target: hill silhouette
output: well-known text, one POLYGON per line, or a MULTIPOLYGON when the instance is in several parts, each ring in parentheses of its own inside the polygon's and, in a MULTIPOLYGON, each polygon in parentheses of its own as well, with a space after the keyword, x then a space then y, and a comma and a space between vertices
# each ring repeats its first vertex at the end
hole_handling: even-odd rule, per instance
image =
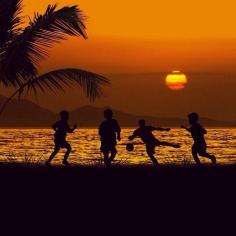
MULTIPOLYGON (((180 123, 185 121, 183 119, 175 118, 159 118, 148 116, 140 116, 122 112, 114 109, 111 109, 114 111, 115 119, 119 120, 119 123, 123 126, 129 127, 136 126, 139 119, 146 119, 149 123, 158 125, 157 124, 165 126, 169 125, 174 126, 179 126, 180 123)), ((86 127, 98 126, 103 119, 104 119, 103 114, 103 110, 106 108, 99 108, 91 106, 85 106, 72 111, 71 112, 71 121, 79 121, 81 126, 88 126, 86 127)))
MULTIPOLYGON (((0 118, 0 127, 50 127, 58 118, 58 114, 42 107, 34 103, 27 100, 19 100, 13 99, 3 114, 0 118)), ((143 116, 126 113, 113 109, 115 117, 120 122, 121 126, 126 127, 131 127, 136 126, 139 119, 145 119, 149 124, 163 126, 178 127, 182 124, 188 124, 186 119, 170 117, 161 117, 143 116)), ((106 108, 100 108, 92 106, 83 106, 83 107, 70 111, 70 123, 77 123, 81 127, 97 127, 103 119, 103 110, 106 108)), ((213 127, 236 127, 236 122, 232 122, 218 121, 206 118, 202 118, 201 122, 204 126, 213 127)), ((0 105, 6 98, 0 95, 0 105)))
MULTIPOLYGON (((0 127, 47 127, 51 125, 55 120, 57 116, 57 115, 49 110, 46 109, 41 107, 34 103, 27 100, 19 100, 13 99, 9 104, 5 110, 0 118, 0 127)), ((2 96, 0 96, 0 105, 4 102, 6 98, 2 96)))
MULTIPOLYGON (((113 109, 115 117, 123 127, 130 127, 137 126, 137 121, 140 119, 145 119, 149 124, 162 126, 179 127, 181 123, 182 124, 187 124, 187 119, 170 117, 161 117, 143 116, 126 113, 113 109)), ((71 116, 70 120, 73 122, 77 121, 80 126, 91 127, 96 126, 96 128, 103 119, 103 110, 106 108, 99 108, 91 106, 85 106, 72 111, 71 110, 70 116, 71 116)), ((236 126, 236 122, 232 122, 218 121, 206 118, 201 118, 201 122, 204 126, 213 127, 234 127, 236 126)))
MULTIPOLYGON (((236 72, 228 73, 224 72, 220 73, 214 72, 193 72, 183 71, 187 76, 189 80, 187 85, 184 90, 176 91, 170 90, 165 83, 165 78, 168 72, 125 74, 107 74, 106 76, 112 80, 112 88, 106 87, 104 92, 105 96, 91 105, 98 107, 104 107, 108 105, 119 110, 132 114, 144 114, 148 116, 161 117, 180 117, 185 118, 188 113, 195 111, 199 113, 203 117, 207 117, 215 120, 236 122, 236 116, 235 109, 236 105, 236 96, 235 89, 236 85, 236 72)), ((76 109, 79 105, 81 107, 88 104, 88 100, 84 97, 82 93, 78 93, 77 89, 68 89, 65 94, 58 94, 56 100, 53 94, 49 96, 39 95, 40 104, 50 110, 57 111, 64 107, 70 110, 76 109)))

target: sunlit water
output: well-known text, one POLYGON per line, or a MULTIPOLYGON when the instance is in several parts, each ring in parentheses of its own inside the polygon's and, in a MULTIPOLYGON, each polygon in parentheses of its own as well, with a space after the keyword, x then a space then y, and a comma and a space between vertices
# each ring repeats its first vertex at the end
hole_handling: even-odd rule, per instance
MULTIPOLYGON (((35 163, 43 163, 49 156, 53 148, 53 131, 50 129, 0 129, 0 161, 35 163)), ((79 129, 73 134, 68 134, 68 140, 71 144, 73 150, 70 156, 69 160, 72 164, 91 165, 98 165, 102 164, 102 156, 100 152, 100 144, 96 129, 79 129)), ((179 129, 172 129, 171 132, 155 132, 156 137, 160 140, 181 144, 181 148, 177 149, 162 146, 156 148, 156 156, 158 159, 160 164, 189 164, 193 163, 191 155, 191 149, 192 141, 190 136, 186 131, 179 129)), ((205 136, 208 144, 208 151, 216 155, 219 164, 230 164, 236 163, 236 129, 208 129, 208 134, 205 136)), ((145 146, 141 144, 135 145, 135 150, 132 152, 126 152, 125 145, 128 141, 127 137, 132 133, 133 129, 123 129, 122 134, 122 141, 117 144, 118 154, 114 163, 128 165, 150 165, 151 163, 145 152, 145 146)), ((56 164, 60 164, 65 150, 61 150, 53 162, 56 164)), ((211 163, 204 158, 200 159, 206 163, 211 163)), ((135 140, 135 142, 140 143, 139 139, 135 140)))

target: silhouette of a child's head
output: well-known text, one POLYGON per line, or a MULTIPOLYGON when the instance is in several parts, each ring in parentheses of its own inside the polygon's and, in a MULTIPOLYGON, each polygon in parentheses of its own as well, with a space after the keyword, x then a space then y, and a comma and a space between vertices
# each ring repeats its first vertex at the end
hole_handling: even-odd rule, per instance
POLYGON ((192 124, 196 124, 197 123, 199 119, 199 115, 196 113, 191 113, 188 115, 189 123, 192 124))
POLYGON ((67 121, 69 118, 69 112, 64 110, 60 112, 61 121, 62 120, 67 121))
POLYGON ((139 120, 139 125, 140 127, 144 127, 146 125, 146 121, 144 120, 139 120))
POLYGON ((106 109, 104 112, 104 117, 107 119, 112 119, 113 115, 113 113, 111 109, 106 109))

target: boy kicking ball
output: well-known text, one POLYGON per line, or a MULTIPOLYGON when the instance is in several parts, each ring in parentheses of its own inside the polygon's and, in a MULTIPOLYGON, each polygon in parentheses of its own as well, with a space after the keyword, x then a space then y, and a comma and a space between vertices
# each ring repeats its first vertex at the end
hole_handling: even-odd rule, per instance
POLYGON ((146 124, 145 120, 139 120, 139 128, 135 130, 131 136, 130 135, 129 140, 132 140, 138 137, 140 137, 143 142, 145 143, 146 147, 146 151, 147 153, 154 165, 158 166, 158 162, 157 160, 154 156, 155 152, 155 147, 158 146, 168 146, 176 148, 180 148, 180 145, 166 142, 162 142, 157 139, 156 138, 153 134, 152 132, 155 131, 170 131, 170 128, 163 128, 148 126, 146 126, 146 124))

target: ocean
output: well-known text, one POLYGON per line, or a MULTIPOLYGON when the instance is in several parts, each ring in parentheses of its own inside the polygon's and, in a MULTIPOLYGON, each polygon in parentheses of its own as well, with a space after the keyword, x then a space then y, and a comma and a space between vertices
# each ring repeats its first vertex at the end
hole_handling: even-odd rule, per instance
MULTIPOLYGON (((27 164, 41 164, 45 162, 53 150, 53 130, 49 129, 0 129, 0 162, 23 162, 27 164)), ((86 166, 103 165, 102 158, 100 151, 100 143, 97 129, 78 129, 72 134, 68 134, 67 138, 72 147, 72 152, 69 158, 69 162, 73 164, 86 166)), ((155 136, 162 141, 167 141, 180 144, 182 148, 178 149, 160 146, 156 148, 156 156, 160 164, 165 165, 186 165, 193 164, 194 162, 191 156, 191 152, 192 140, 189 134, 185 130, 179 129, 173 129, 169 132, 154 132, 155 136)), ((215 129, 211 128, 206 136, 206 140, 208 145, 208 152, 216 155, 217 161, 220 164, 236 164, 236 129, 224 128, 219 128, 215 129)), ((133 152, 127 152, 125 147, 128 142, 128 136, 131 135, 134 129, 126 128, 122 130, 122 140, 117 144, 118 154, 114 162, 115 163, 121 165, 153 165, 145 152, 145 147, 139 139, 134 140, 135 147, 133 152)), ((60 166, 65 150, 61 150, 52 163, 60 166)), ((204 158, 200 158, 203 163, 211 163, 208 159, 204 158)))

